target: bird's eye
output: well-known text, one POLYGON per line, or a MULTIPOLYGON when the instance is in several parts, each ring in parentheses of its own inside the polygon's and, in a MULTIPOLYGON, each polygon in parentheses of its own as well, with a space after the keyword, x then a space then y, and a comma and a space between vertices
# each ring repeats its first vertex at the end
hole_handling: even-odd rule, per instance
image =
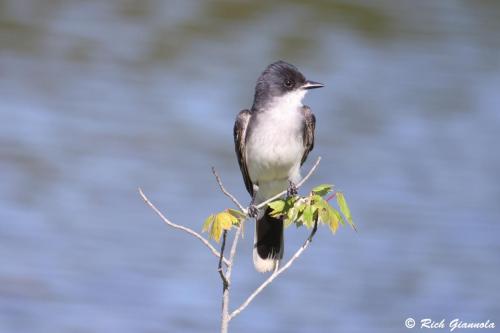
POLYGON ((284 83, 285 87, 289 88, 293 86, 293 81, 289 79, 287 79, 284 83))

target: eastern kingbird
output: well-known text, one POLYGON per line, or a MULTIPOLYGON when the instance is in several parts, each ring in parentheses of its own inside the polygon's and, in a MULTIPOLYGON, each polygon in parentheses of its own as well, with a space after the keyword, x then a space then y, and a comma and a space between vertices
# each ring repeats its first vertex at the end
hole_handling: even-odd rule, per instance
POLYGON ((283 219, 270 216, 271 209, 268 207, 259 212, 254 208, 258 204, 287 189, 292 194, 296 193, 295 184, 301 179, 300 168, 305 161, 314 144, 315 117, 310 108, 301 103, 308 89, 324 87, 319 83, 306 80, 296 67, 283 61, 278 61, 268 66, 257 80, 252 108, 243 110, 238 114, 234 127, 235 150, 246 188, 252 197, 250 208, 251 215, 256 218, 256 230, 254 240, 253 261, 257 271, 264 272, 274 270, 283 256, 283 219))

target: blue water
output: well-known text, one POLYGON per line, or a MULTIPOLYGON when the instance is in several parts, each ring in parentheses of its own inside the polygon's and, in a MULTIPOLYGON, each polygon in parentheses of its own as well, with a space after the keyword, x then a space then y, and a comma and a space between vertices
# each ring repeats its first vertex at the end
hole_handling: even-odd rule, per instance
MULTIPOLYGON (((152 1, 67 2, 26 0, 0 2, 0 332, 213 332, 219 329, 221 287, 214 257, 197 241, 164 225, 137 195, 138 185, 175 222, 200 230, 205 216, 232 205, 218 190, 209 167, 216 166, 226 186, 244 202, 248 201, 232 146, 232 124, 238 111, 251 105, 254 82, 266 64, 280 58, 296 64, 310 79, 325 83, 327 87, 310 93, 305 99, 318 118, 315 148, 306 169, 317 155, 324 159, 308 185, 330 182, 345 192, 359 230, 358 234, 344 227, 334 236, 325 228, 320 229, 312 245, 289 271, 275 281, 230 326, 236 332, 403 332, 406 317, 472 321, 500 321, 499 191, 500 71, 499 6, 496 2, 465 3, 451 1, 407 3, 321 2, 313 4, 282 1, 271 4, 188 1, 177 4, 152 1)), ((232 310, 264 279, 251 264, 252 228, 249 224, 236 259, 231 305, 232 310)), ((307 236, 306 230, 291 228, 286 233, 286 254, 290 255, 307 236)))

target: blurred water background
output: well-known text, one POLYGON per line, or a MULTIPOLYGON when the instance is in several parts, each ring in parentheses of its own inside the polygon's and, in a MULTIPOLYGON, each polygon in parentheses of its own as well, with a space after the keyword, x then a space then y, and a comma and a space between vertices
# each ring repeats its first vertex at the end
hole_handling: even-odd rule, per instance
MULTIPOLYGON (((232 128, 236 112, 251 105, 256 78, 266 65, 281 58, 295 64, 311 79, 325 83, 327 87, 310 92, 304 101, 317 113, 316 146, 306 167, 320 154, 324 159, 309 185, 330 182, 345 192, 359 229, 357 234, 344 227, 334 236, 323 227, 310 248, 289 271, 276 281, 230 324, 234 332, 403 332, 406 317, 475 321, 493 320, 500 326, 500 186, 500 133, 500 1, 272 1, 201 1, 118 0, 114 1, 2 0, 0 10, 0 332, 213 332, 219 329, 221 287, 214 257, 197 241, 164 225, 140 199, 136 190, 139 185, 172 221, 200 230, 204 217, 231 204, 218 190, 209 168, 216 165, 227 187, 244 202, 249 202, 233 151, 232 128)), ((231 308, 235 307, 264 279, 252 269, 251 257, 253 228, 249 226, 237 257, 231 308)), ((305 238, 306 230, 289 228, 285 252, 289 255, 305 238)))

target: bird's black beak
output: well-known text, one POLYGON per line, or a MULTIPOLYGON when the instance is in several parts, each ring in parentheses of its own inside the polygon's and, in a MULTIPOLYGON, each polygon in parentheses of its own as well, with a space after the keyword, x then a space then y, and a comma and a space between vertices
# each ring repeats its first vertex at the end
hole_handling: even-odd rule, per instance
POLYGON ((302 87, 302 89, 314 89, 324 87, 324 85, 320 83, 312 81, 306 81, 306 82, 302 87))

